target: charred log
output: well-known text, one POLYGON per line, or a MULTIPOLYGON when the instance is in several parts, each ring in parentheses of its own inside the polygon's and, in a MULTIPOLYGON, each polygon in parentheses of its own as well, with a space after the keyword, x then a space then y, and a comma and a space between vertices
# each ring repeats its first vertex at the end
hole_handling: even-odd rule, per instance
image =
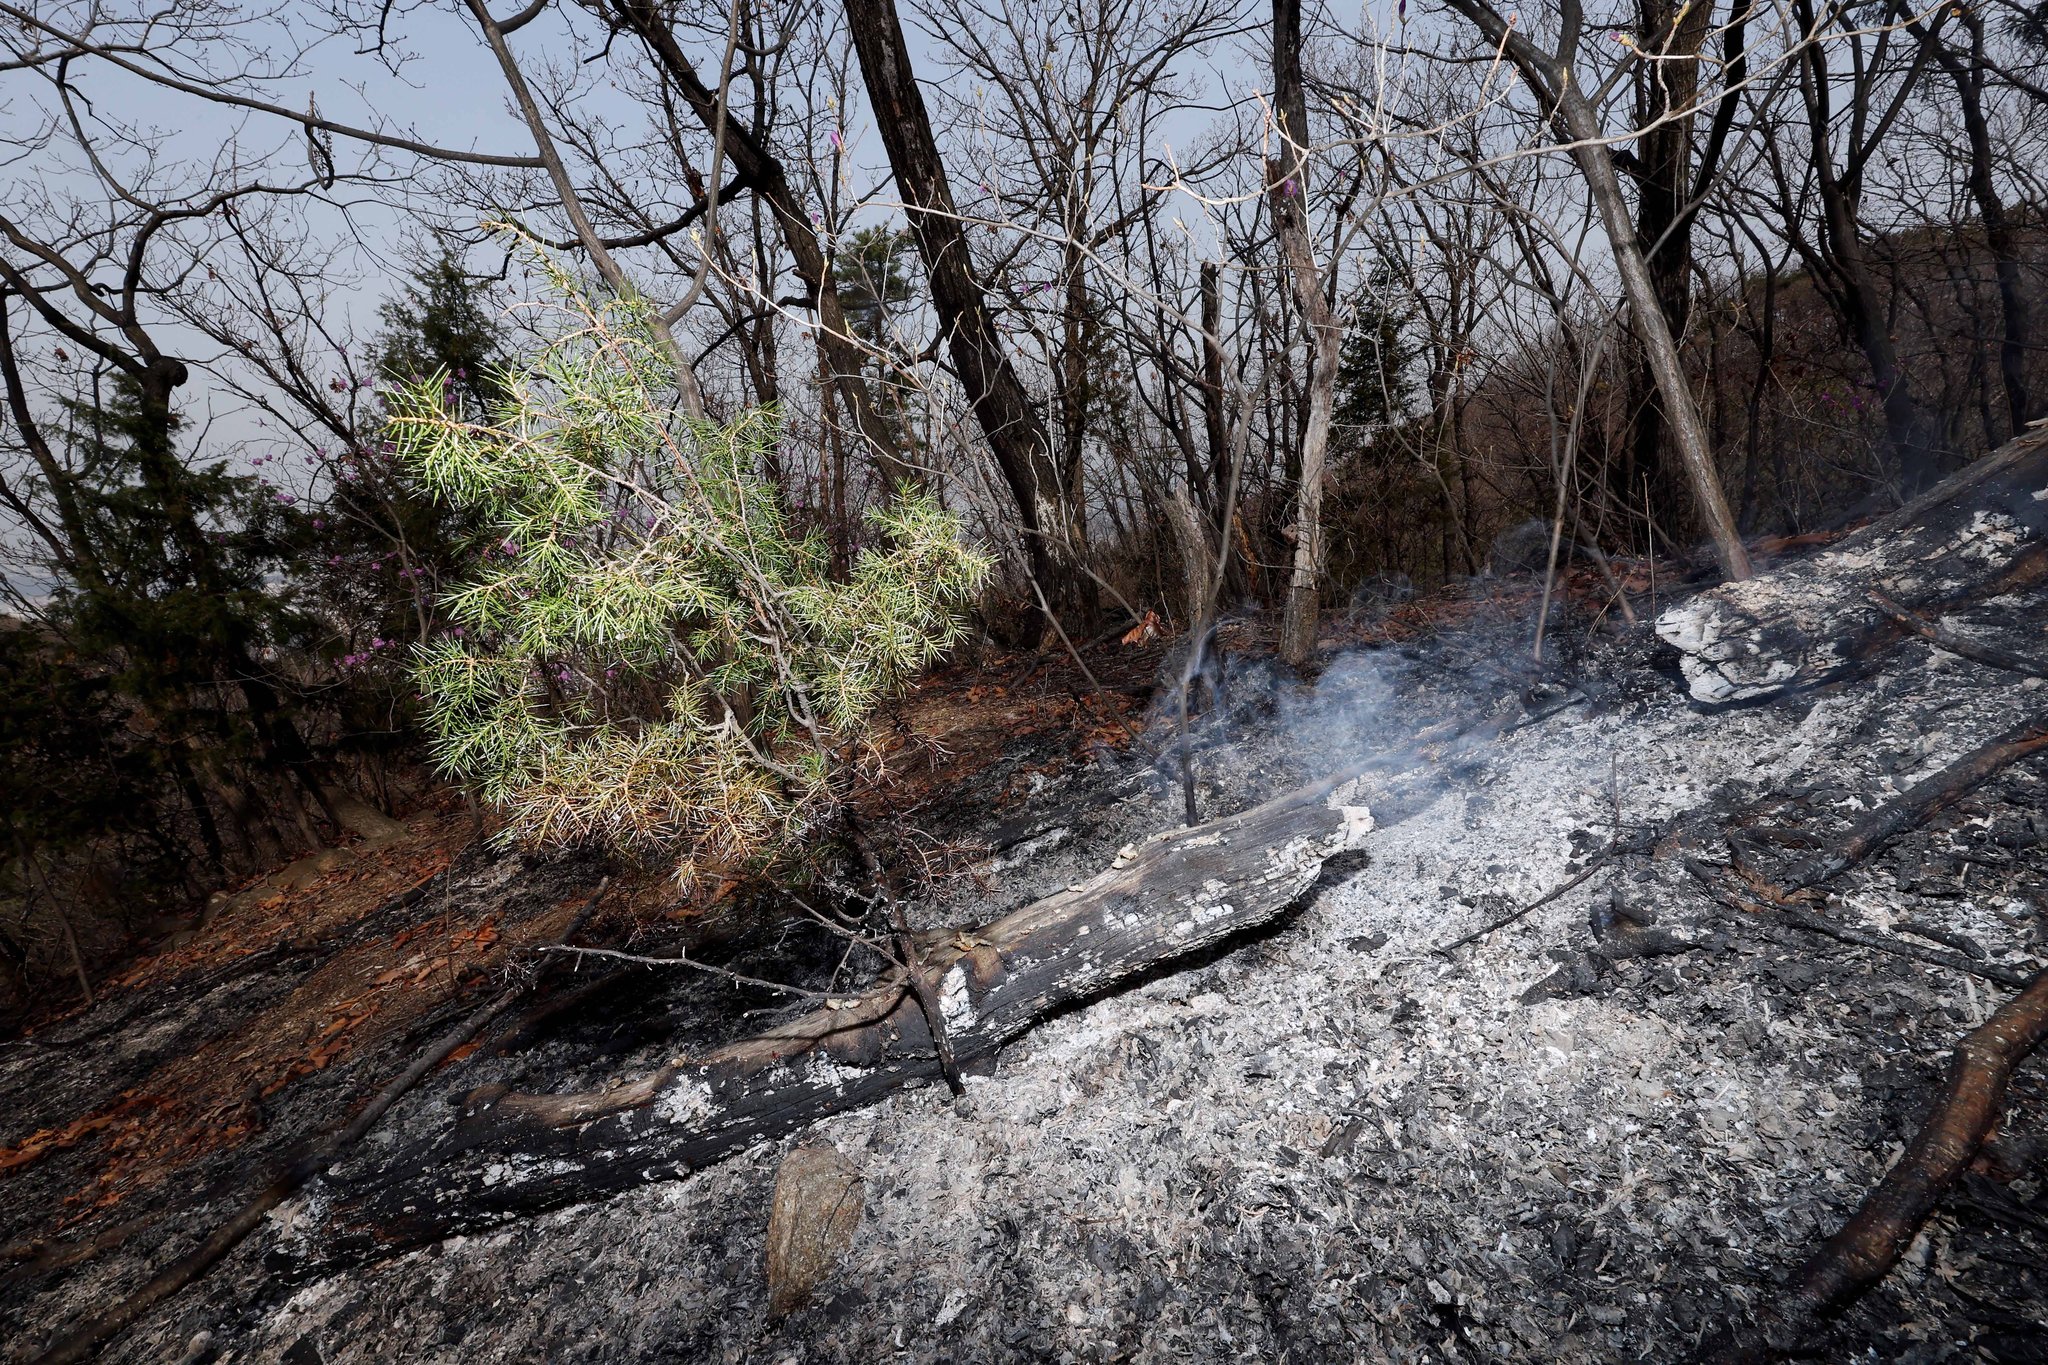
POLYGON ((2048 503, 2048 432, 2031 432, 1984 458, 1894 512, 1845 538, 1826 552, 1753 579, 1713 589, 1664 612, 1656 626, 1658 635, 1678 650, 1692 696, 1703 703, 1726 703, 1767 697, 1846 675, 1878 648, 1900 638, 1901 626, 1869 598, 1873 589, 1923 610, 1974 601, 2040 578, 2048 567, 2048 503))
MULTIPOLYGON (((859 998, 838 1002, 701 1057, 679 1057, 644 1077, 597 1092, 553 1095, 478 1094, 450 1132, 353 1179, 333 1181, 319 1194, 299 1261, 309 1271, 359 1262, 689 1173, 738 1150, 941 1074, 932 1038, 913 991, 898 976, 859 998)), ((923 948, 956 1059, 970 1064, 1052 1014, 1276 919, 1312 886, 1329 858, 1360 847, 1373 822, 1365 808, 1349 804, 1357 784, 1331 779, 1243 813, 1126 847, 1108 871, 969 933, 958 933, 923 948)))

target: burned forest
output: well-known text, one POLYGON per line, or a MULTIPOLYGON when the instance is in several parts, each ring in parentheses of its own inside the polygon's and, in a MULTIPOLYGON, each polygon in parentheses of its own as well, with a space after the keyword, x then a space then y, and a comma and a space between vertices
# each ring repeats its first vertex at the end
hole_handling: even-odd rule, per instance
POLYGON ((1037 1362, 2048 1362, 2048 220, 2048 9, 2029 3, 1494 0, 427 0, 0 0, 0 1360, 10 1365, 1037 1362))

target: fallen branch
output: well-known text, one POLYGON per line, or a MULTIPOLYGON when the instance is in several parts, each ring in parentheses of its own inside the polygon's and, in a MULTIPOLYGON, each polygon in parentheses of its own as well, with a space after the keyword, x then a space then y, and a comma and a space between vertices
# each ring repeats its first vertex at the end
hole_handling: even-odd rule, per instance
POLYGON ((1858 820, 1827 856, 1813 860, 1797 873, 1788 892, 1822 885, 1857 864, 1897 836, 1921 825, 2015 762, 2048 748, 2048 712, 2036 712, 1997 738, 1955 760, 1942 770, 1912 786, 1904 793, 1858 820))
POLYGON ((18 1263, 0 1276, 0 1293, 28 1279, 81 1263, 125 1242, 136 1233, 156 1222, 156 1215, 145 1215, 119 1222, 86 1236, 69 1240, 55 1239, 18 1242, 0 1249, 0 1259, 18 1263))
POLYGON ((1962 658, 2031 677, 2048 678, 2048 664, 1970 640, 1925 617, 1902 606, 1880 591, 1872 590, 1866 596, 1885 615, 1943 651, 1962 658))
POLYGON ((1887 935, 1842 924, 1797 907, 1773 907, 1771 912, 1780 922, 1848 944, 1871 948, 1898 956, 1945 967, 2010 987, 2024 986, 2030 980, 2025 974, 1941 949, 1927 948, 1887 935))
POLYGON ((1793 905, 1767 903, 1739 894, 1714 866, 1686 857, 1683 865, 1719 903, 1738 916, 1738 922, 1760 918, 1845 943, 1932 965, 1941 966, 2005 986, 2024 986, 2030 978, 2020 973, 1956 953, 1911 943, 1892 936, 1840 923, 1793 905))
POLYGON ((722 978, 738 984, 805 999, 826 999, 828 993, 793 986, 736 972, 713 964, 700 962, 685 955, 670 957, 647 956, 609 948, 549 945, 536 950, 544 954, 596 958, 653 967, 683 967, 722 978))
MULTIPOLYGON (((833 1002, 767 1032, 697 1057, 678 1057, 647 1075, 597 1092, 544 1095, 480 1092, 451 1130, 358 1173, 340 1172, 325 1183, 324 1218, 287 1249, 308 1272, 329 1270, 684 1174, 761 1141, 939 1074, 930 1031, 908 985, 899 974, 853 1000, 833 1002)), ((1332 779, 1249 811, 1128 847, 1104 873, 978 929, 923 944, 922 957, 936 984, 937 1005, 959 1061, 982 1059, 1038 1021, 1278 918, 1316 882, 1326 859, 1361 846, 1373 820, 1363 808, 1346 804, 1357 787, 1332 779)))
MULTIPOLYGON (((419 1054, 407 1068, 380 1090, 349 1124, 327 1136, 287 1164, 251 1200, 218 1227, 199 1246, 171 1264, 130 1295, 59 1337, 31 1365, 67 1365, 90 1357, 105 1342, 160 1303, 200 1278, 246 1238, 271 1212, 370 1132, 387 1111, 425 1076, 527 993, 534 981, 530 977, 507 988, 419 1054)), ((604 879, 561 936, 568 939, 581 929, 610 881, 604 879)))
POLYGON ((1848 1221, 1792 1278, 1783 1294, 1760 1314, 1753 1333, 1743 1340, 1724 1338, 1706 1353, 1709 1359, 1732 1363, 1770 1360, 1800 1349, 1822 1317, 1838 1312, 1889 1272, 1927 1217, 1969 1165, 2003 1114, 2005 1094, 2013 1071, 2048 1035, 2048 972, 2043 972, 1955 1047, 1945 1093, 1904 1154, 1848 1221))

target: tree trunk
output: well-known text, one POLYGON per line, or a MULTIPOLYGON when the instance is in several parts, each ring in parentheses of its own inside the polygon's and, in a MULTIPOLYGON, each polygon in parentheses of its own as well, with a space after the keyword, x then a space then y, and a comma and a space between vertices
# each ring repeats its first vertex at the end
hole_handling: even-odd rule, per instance
MULTIPOLYGON (((1202 414, 1208 454, 1208 486, 1197 494, 1220 518, 1224 491, 1229 475, 1230 456, 1223 376, 1224 357, 1221 338, 1222 316, 1219 266, 1207 261, 1200 268, 1201 364, 1202 414)), ((1218 525, 1218 532, 1227 536, 1229 528, 1218 525)))
POLYGON ((2024 291, 2016 230, 1997 190, 1994 174, 1994 150, 1983 105, 1984 74, 1987 69, 1983 22, 1976 11, 1961 10, 1958 17, 1970 33, 1971 49, 1967 67, 1936 34, 1922 32, 1922 42, 1932 44, 1935 55, 1954 85, 1969 149, 1967 184, 1983 223, 1987 246, 1992 255, 2001 308, 2002 333, 1999 351, 1999 368, 2007 409, 2009 438, 2022 434, 2035 414, 2025 374, 2031 329, 2030 309, 2024 291))
MULTIPOLYGON (((1093 389, 1090 352, 1094 337, 1086 279, 1087 257, 1078 239, 1078 227, 1070 225, 1069 239, 1064 248, 1062 266, 1066 289, 1061 348, 1059 481, 1063 519, 1059 531, 1077 561, 1086 557, 1087 537, 1083 475, 1090 403, 1093 389)), ((1093 631, 1099 617, 1100 601, 1094 580, 1083 577, 1072 583, 1072 597, 1086 629, 1093 631)))
POLYGON ((1656 382, 1664 416, 1691 488, 1695 510, 1712 543, 1725 577, 1740 582, 1754 572, 1723 491, 1705 426, 1690 386, 1653 277, 1647 264, 1595 114, 1575 86, 1566 86, 1558 102, 1558 118, 1602 219, 1639 340, 1656 382))
MULTIPOLYGON (((1848 175, 1838 172, 1829 138, 1830 114, 1829 91, 1835 78, 1826 64, 1825 42, 1806 43, 1801 53, 1800 79, 1807 110, 1815 185, 1823 209, 1818 249, 1838 287, 1833 291, 1843 322, 1867 360, 1885 417, 1887 432, 1907 492, 1916 492, 1934 480, 1948 453, 1937 420, 1922 404, 1899 357, 1881 296, 1869 269, 1859 223, 1860 172, 1853 161, 1848 175)), ((1818 32, 1810 0, 1796 0, 1796 14, 1808 33, 1818 32)), ((1865 98, 1860 88, 1851 97, 1865 98)))
MULTIPOLYGON (((1675 338, 1683 338, 1689 321, 1693 262, 1689 202, 1692 192, 1693 107, 1698 95, 1698 54, 1710 27, 1712 5, 1696 1, 1675 7, 1667 0, 1641 0, 1638 45, 1660 59, 1643 66, 1644 97, 1640 105, 1642 136, 1637 139, 1638 184, 1636 230, 1667 326, 1675 338)), ((1628 458, 1617 467, 1621 477, 1615 486, 1621 506, 1630 506, 1632 490, 1642 481, 1661 493, 1665 481, 1663 455, 1667 426, 1649 358, 1638 347, 1633 358, 1635 400, 1628 458)))
POLYGON ((1327 297, 1323 273, 1316 263, 1306 217, 1309 131, 1301 66, 1300 0, 1273 0, 1274 104, 1279 123, 1280 156, 1270 174, 1268 191, 1277 233, 1311 351, 1308 397, 1296 494, 1293 565, 1280 634, 1280 654, 1289 665, 1300 666, 1312 656, 1317 640, 1324 551, 1320 512, 1334 404, 1341 331, 1327 297))
POLYGON ((958 214, 892 0, 845 0, 844 7, 877 127, 905 205, 910 229, 926 268, 941 331, 948 338, 956 372, 1017 508, 1029 566, 1055 602, 1067 600, 1074 549, 1062 534, 1068 501, 1042 420, 1009 359, 973 268, 966 227, 958 214))
POLYGON ((1449 0, 1453 7, 1480 28, 1490 42, 1501 45, 1522 75, 1551 109, 1551 115, 1586 183, 1610 242, 1624 296, 1662 399, 1663 411, 1691 488, 1697 514, 1713 544, 1725 577, 1738 581, 1751 577, 1752 567, 1727 504, 1706 431, 1648 267, 1596 113, 1570 74, 1570 67, 1540 51, 1484 0, 1449 0))

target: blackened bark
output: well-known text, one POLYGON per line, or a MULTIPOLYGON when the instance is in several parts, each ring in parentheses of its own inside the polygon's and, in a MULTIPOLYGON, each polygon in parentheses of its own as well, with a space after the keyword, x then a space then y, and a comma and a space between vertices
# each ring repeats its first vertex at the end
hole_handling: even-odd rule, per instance
MULTIPOLYGON (((1200 309, 1202 336, 1201 390, 1203 419, 1208 453, 1208 486, 1200 495, 1207 506, 1220 510, 1230 464, 1228 427, 1226 419, 1223 374, 1224 359, 1221 341, 1222 316, 1219 266, 1212 262, 1202 264, 1200 272, 1200 309)), ((1218 525, 1219 534, 1227 535, 1230 528, 1218 525)))
POLYGON ((910 230, 925 265, 940 326, 949 343, 956 371, 1016 506, 1031 570, 1056 600, 1065 600, 1072 576, 1067 570, 1073 550, 1061 531, 1067 514, 1062 508, 1079 490, 1064 489, 1043 421, 1009 359, 973 268, 966 226, 959 216, 907 49, 894 0, 845 0, 844 7, 877 127, 906 208, 910 230))

